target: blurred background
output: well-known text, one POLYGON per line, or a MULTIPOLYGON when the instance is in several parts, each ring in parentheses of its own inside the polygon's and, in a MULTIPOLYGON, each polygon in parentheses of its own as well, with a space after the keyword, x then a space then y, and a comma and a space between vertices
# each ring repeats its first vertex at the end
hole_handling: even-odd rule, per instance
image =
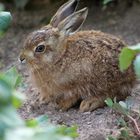
MULTIPOLYGON (((32 118, 41 115, 45 112, 52 121, 56 124, 63 124, 70 125, 77 124, 79 128, 78 131, 79 135, 79 140, 95 140, 95 138, 102 139, 102 135, 111 134, 117 134, 118 131, 116 131, 117 126, 116 114, 112 115, 112 114, 109 108, 98 109, 98 110, 91 113, 82 114, 76 110, 71 110, 66 113, 60 112, 50 109, 46 106, 38 109, 33 112, 29 110, 31 102, 35 98, 34 91, 31 87, 31 83, 29 81, 29 76, 28 72, 24 66, 19 65, 18 59, 20 52, 22 48, 27 35, 31 32, 38 29, 43 26, 47 25, 52 17, 60 6, 68 0, 0 0, 0 11, 9 11, 12 16, 12 23, 5 34, 0 40, 0 70, 4 70, 8 69, 12 66, 16 65, 19 71, 23 74, 24 80, 22 87, 22 92, 27 96, 27 100, 19 111, 20 115, 24 118, 32 118)), ((83 25, 82 30, 98 30, 115 35, 124 40, 128 45, 132 45, 140 43, 140 0, 80 0, 78 9, 85 7, 89 7, 89 13, 87 19, 83 25)), ((132 104, 134 102, 139 111, 140 95, 139 97, 140 89, 138 89, 133 93, 137 93, 135 98, 136 100, 132 100, 132 104)), ((12 85, 14 80, 10 79, 12 85)), ((8 114, 8 118, 12 118, 8 114)), ((12 77, 16 78, 15 75, 12 77)), ((3 131, 1 131, 3 135, 3 131)))
MULTIPOLYGON (((12 24, 8 31, 4 37, 0 39, 0 55, 1 63, 0 67, 1 69, 11 65, 18 60, 19 53, 22 47, 24 41, 27 35, 31 32, 49 23, 50 19, 54 15, 56 11, 66 0, 0 0, 0 10, 9 11, 11 12, 13 20, 12 19, 12 24)), ((116 35, 126 41, 128 45, 136 44, 136 43, 140 42, 140 0, 80 0, 78 9, 85 7, 85 6, 89 8, 89 13, 87 19, 84 24, 82 28, 84 30, 92 30, 90 29, 99 30, 116 35)))

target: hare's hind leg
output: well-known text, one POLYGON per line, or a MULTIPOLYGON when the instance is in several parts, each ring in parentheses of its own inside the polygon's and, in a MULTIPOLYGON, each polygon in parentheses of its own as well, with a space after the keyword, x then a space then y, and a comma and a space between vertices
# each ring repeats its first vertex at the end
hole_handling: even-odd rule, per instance
POLYGON ((89 97, 83 100, 80 105, 80 110, 81 112, 92 111, 96 109, 104 106, 105 104, 104 100, 105 100, 106 97, 105 96, 101 97, 96 97, 93 96, 89 97))

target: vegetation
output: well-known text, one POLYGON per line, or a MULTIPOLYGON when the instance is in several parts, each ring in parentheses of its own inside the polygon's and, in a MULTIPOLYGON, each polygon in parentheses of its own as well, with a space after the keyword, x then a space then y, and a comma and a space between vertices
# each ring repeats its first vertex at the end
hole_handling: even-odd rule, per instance
POLYGON ((38 118, 24 121, 17 113, 15 108, 19 108, 21 105, 23 97, 23 95, 16 90, 17 86, 21 83, 21 77, 17 72, 15 68, 11 69, 5 73, 1 73, 0 76, 0 140, 12 140, 10 139, 17 140, 25 140, 23 139, 30 140, 71 140, 79 135, 77 133, 76 131, 77 127, 75 126, 71 127, 61 126, 55 126, 49 123, 46 116, 42 116, 38 118))
POLYGON ((105 5, 110 4, 108 3, 115 1, 113 0, 102 0, 103 5, 105 5))
POLYGON ((7 30, 10 25, 12 18, 10 13, 8 12, 6 12, 0 11, 0 37, 4 35, 4 34, 7 30))
MULTIPOLYGON (((108 140, 128 140, 135 139, 139 137, 140 137, 140 127, 139 129, 140 112, 135 110, 131 110, 133 109, 129 108, 129 105, 124 102, 120 101, 122 102, 117 103, 115 99, 113 101, 109 98, 105 100, 106 104, 114 110, 121 114, 123 117, 124 118, 120 118, 118 122, 119 122, 118 124, 120 127, 120 132, 118 136, 117 137, 111 136, 108 137, 108 140), (125 121, 125 117, 130 121, 125 121), (132 125, 130 125, 131 123, 132 121, 132 125)), ((120 69, 122 72, 126 70, 132 65, 133 65, 134 69, 135 72, 137 77, 140 78, 140 44, 139 44, 132 46, 123 48, 120 54, 119 59, 119 63, 120 69)))
MULTIPOLYGON (((15 109, 20 107, 24 98, 22 94, 18 92, 17 88, 21 83, 21 77, 17 72, 15 68, 11 68, 11 69, 4 73, 0 73, 0 140, 12 140, 10 139, 17 140, 51 140, 71 140, 78 136, 77 131, 76 133, 77 128, 76 126, 68 127, 63 125, 61 126, 56 126, 49 123, 46 116, 42 116, 38 118, 30 120, 22 120, 15 109)), ((0 12, 0 36, 2 37, 5 32, 8 28, 11 22, 11 14, 8 12, 0 12)))
MULTIPOLYGON (((130 140, 135 139, 140 137, 140 129, 139 125, 140 121, 140 111, 134 110, 130 108, 129 104, 121 101, 118 103, 117 103, 115 98, 114 101, 109 98, 105 100, 105 103, 111 108, 121 115, 120 119, 118 120, 119 134, 117 137, 111 136, 109 136, 107 140, 130 140)), ((134 66, 134 69, 136 74, 139 79, 140 77, 140 44, 139 44, 132 46, 123 48, 120 54, 119 59, 119 63, 120 69, 122 72, 126 70, 132 65, 134 66)))
POLYGON ((112 99, 108 98, 107 98, 105 101, 107 105, 121 115, 120 119, 119 117, 118 124, 119 132, 118 136, 114 137, 115 136, 109 136, 107 140, 127 140, 138 139, 136 138, 140 137, 140 129, 138 124, 140 117, 140 112, 135 110, 132 110, 129 105, 129 104, 126 103, 121 101, 118 103, 117 103, 115 98, 114 101, 112 99))
POLYGON ((119 61, 120 69, 122 72, 129 68, 133 62, 135 72, 138 78, 140 78, 140 44, 139 44, 132 46, 123 48, 120 54, 119 61))

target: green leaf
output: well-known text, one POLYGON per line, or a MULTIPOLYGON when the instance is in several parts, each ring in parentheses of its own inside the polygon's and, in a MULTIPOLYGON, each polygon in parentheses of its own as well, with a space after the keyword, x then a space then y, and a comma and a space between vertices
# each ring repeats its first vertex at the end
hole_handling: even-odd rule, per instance
POLYGON ((72 138, 66 136, 60 135, 56 133, 56 127, 52 125, 47 125, 49 126, 45 128, 39 127, 32 128, 22 127, 16 128, 12 130, 7 131, 6 135, 5 139, 6 138, 5 140, 11 140, 11 137, 14 140, 72 140, 72 138))
POLYGON ((0 5, 0 11, 4 11, 5 7, 1 2, 0 5))
POLYGON ((128 107, 126 103, 122 101, 119 102, 119 103, 123 108, 128 109, 128 107))
POLYGON ((121 71, 123 71, 127 69, 131 64, 136 54, 136 51, 131 49, 127 47, 126 47, 124 48, 123 48, 120 54, 119 59, 119 66, 121 71))
POLYGON ((107 5, 109 3, 113 1, 114 0, 103 0, 103 5, 107 5))
POLYGON ((9 105, 12 101, 11 99, 12 97, 12 90, 10 86, 5 79, 4 80, 2 75, 0 75, 0 108, 3 106, 9 105))
POLYGON ((112 136, 108 136, 107 140, 118 140, 112 136))
POLYGON ((0 35, 2 35, 5 31, 6 33, 6 31, 11 23, 12 19, 10 12, 0 12, 0 35))
POLYGON ((57 133, 58 132, 60 134, 72 137, 73 138, 75 138, 79 136, 77 132, 77 126, 74 126, 68 127, 64 125, 63 126, 59 126, 58 129, 57 133))
POLYGON ((127 47, 129 48, 129 49, 137 51, 139 54, 140 50, 140 43, 137 44, 132 46, 127 47))
POLYGON ((20 126, 24 126, 24 123, 22 119, 21 121, 21 119, 18 115, 15 109, 16 108, 14 108, 11 106, 6 106, 8 107, 1 108, 0 111, 0 122, 2 122, 4 126, 4 127, 8 128, 12 128, 20 126))
POLYGON ((139 79, 140 77, 140 55, 137 55, 134 61, 134 69, 136 74, 139 79))
POLYGON ((107 105, 108 106, 112 108, 113 104, 113 102, 111 98, 107 98, 105 101, 105 102, 107 105))
POLYGON ((113 102, 116 103, 117 103, 117 99, 118 98, 114 97, 113 102))
POLYGON ((122 129, 121 132, 121 136, 124 138, 129 138, 129 134, 128 130, 122 129))
POLYGON ((38 124, 37 120, 33 119, 29 120, 26 120, 26 126, 29 127, 36 127, 38 124))
POLYGON ((122 107, 119 103, 114 103, 112 108, 122 114, 123 114, 127 116, 129 113, 127 109, 122 107))
POLYGON ((4 76, 7 80, 13 89, 17 88, 17 87, 21 82, 21 75, 19 75, 15 67, 13 67, 7 71, 4 75, 4 76))
POLYGON ((23 100, 25 100, 25 96, 19 92, 15 90, 13 93, 12 99, 12 103, 15 108, 17 108, 21 107, 23 100))
POLYGON ((119 118, 118 123, 118 125, 122 127, 126 127, 127 125, 127 124, 123 118, 119 118))
POLYGON ((35 119, 38 123, 39 125, 44 126, 45 125, 46 127, 48 120, 48 116, 46 115, 42 115, 40 116, 35 119))

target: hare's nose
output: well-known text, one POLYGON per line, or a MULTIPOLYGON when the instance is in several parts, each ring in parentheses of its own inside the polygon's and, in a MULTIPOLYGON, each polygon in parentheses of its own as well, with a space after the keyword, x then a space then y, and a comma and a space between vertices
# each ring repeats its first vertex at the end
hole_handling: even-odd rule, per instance
POLYGON ((25 57, 22 56, 22 54, 19 58, 19 60, 21 63, 25 63, 26 61, 25 57))

